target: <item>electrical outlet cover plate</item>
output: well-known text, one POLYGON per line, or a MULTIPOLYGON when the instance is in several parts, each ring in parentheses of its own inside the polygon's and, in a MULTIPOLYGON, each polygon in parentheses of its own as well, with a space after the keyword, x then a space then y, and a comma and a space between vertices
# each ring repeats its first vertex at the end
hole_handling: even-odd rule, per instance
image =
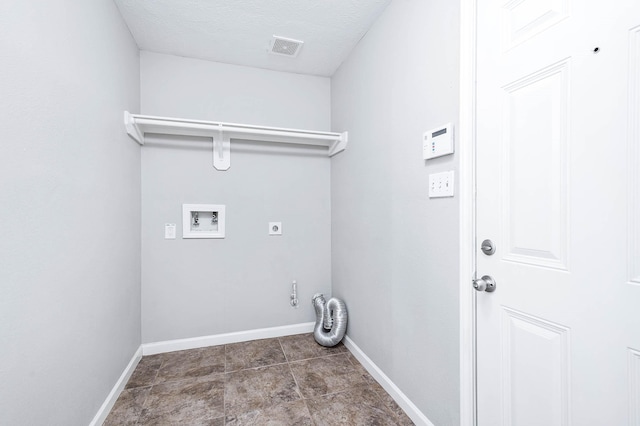
POLYGON ((446 171, 448 172, 443 172, 429 175, 429 198, 452 197, 454 196, 454 171, 446 171))
POLYGON ((165 234, 164 238, 167 239, 175 239, 176 237, 176 224, 174 223, 166 223, 165 226, 165 234))

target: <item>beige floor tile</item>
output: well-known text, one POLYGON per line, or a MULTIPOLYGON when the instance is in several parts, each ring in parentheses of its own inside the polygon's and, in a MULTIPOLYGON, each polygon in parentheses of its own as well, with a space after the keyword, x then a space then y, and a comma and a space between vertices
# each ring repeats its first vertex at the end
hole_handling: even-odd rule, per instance
POLYGON ((149 386, 154 384, 156 378, 160 367, 162 363, 162 359, 157 356, 149 356, 141 358, 126 386, 126 389, 144 386, 149 386))
POLYGON ((287 362, 278 339, 273 339, 265 339, 226 345, 226 371, 229 372, 250 368, 254 368, 283 363, 287 362))
POLYGON ((372 390, 366 387, 353 388, 343 393, 327 395, 312 399, 306 401, 314 421, 317 426, 344 426, 365 425, 388 426, 397 426, 395 416, 386 409, 382 404, 377 394, 372 390))
POLYGON ((290 402, 301 399, 296 383, 287 363, 254 369, 246 369, 226 374, 225 393, 225 411, 227 415, 236 415, 255 410, 263 410, 270 406, 286 402, 290 402))
POLYGON ((217 379, 206 381, 185 380, 163 383, 153 386, 145 403, 140 419, 140 424, 214 424, 220 418, 224 416, 224 377, 220 375, 217 379))
POLYGON ((207 380, 216 375, 223 374, 225 370, 225 363, 224 346, 221 347, 197 349, 173 352, 162 354, 162 363, 155 380, 155 385, 164 382, 189 378, 198 378, 207 380))
POLYGON ((312 426, 314 425, 307 407, 303 400, 297 400, 297 401, 269 406, 262 409, 258 409, 240 414, 227 416, 226 421, 226 425, 243 426, 312 426))
POLYGON ((288 362, 302 360, 330 355, 347 351, 343 344, 341 343, 333 347, 325 347, 316 343, 312 333, 281 337, 280 341, 288 362))
POLYGON ((361 372, 349 361, 346 354, 338 354, 336 355, 294 362, 290 363, 291 369, 298 384, 304 398, 311 398, 322 395, 333 393, 341 392, 354 387, 361 386, 366 384, 361 372))
POLYGON ((103 426, 127 426, 136 424, 142 412, 144 404, 150 392, 151 387, 135 387, 137 388, 126 389, 121 393, 119 397, 104 423, 103 426))

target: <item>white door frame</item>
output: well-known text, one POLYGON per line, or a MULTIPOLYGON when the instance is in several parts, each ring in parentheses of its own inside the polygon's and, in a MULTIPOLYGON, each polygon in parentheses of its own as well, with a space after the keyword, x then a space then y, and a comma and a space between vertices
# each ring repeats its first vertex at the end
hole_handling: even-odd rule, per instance
POLYGON ((460 0, 460 96, 458 140, 459 172, 460 221, 459 246, 460 268, 459 273, 460 281, 460 426, 475 426, 477 422, 477 412, 476 403, 477 399, 476 372, 477 361, 476 344, 476 293, 473 289, 472 282, 476 268, 475 258, 476 210, 476 154, 476 86, 477 0, 460 0))

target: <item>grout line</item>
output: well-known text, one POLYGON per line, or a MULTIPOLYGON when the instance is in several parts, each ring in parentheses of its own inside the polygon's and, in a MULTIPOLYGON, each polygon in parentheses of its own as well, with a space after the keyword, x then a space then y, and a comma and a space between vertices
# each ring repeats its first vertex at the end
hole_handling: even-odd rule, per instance
MULTIPOLYGON (((141 408, 144 409, 145 409, 146 404, 149 399, 151 392, 153 388, 153 385, 151 385, 147 387, 149 387, 149 391, 146 396, 142 404, 141 403, 141 408)), ((140 413, 136 421, 136 425, 138 423, 142 414, 142 409, 140 413)))
MULTIPOLYGON (((333 396, 349 392, 359 388, 369 388, 372 386, 368 384, 360 384, 362 385, 351 386, 341 390, 334 392, 330 392, 325 394, 317 395, 309 399, 321 398, 322 397, 333 396)), ((370 390, 377 396, 377 393, 371 389, 370 390)))
MULTIPOLYGON (((161 370, 164 365, 166 361, 166 357, 161 357, 161 362, 158 368, 157 369, 151 384, 152 387, 156 385, 156 382, 159 375, 159 371, 161 370)), ((146 399, 145 402, 146 404, 146 399)))
POLYGON ((309 417, 311 421, 314 426, 317 426, 317 424, 314 419, 309 408, 307 400, 303 398, 302 400, 309 414, 309 417))
MULTIPOLYGON (((341 352, 337 353, 335 353, 314 357, 296 360, 290 361, 288 362, 293 363, 297 363, 301 362, 306 361, 323 358, 334 357, 341 355, 345 355, 345 353, 341 352)), ((350 361, 349 362, 352 364, 350 361)))
MULTIPOLYGON (((156 370, 154 377, 149 386, 149 392, 145 398, 145 399, 142 405, 142 409, 146 409, 146 404, 152 391, 158 376, 161 368, 164 363, 163 359, 160 364, 156 370)), ((136 424, 138 424, 142 411, 136 420, 136 424)), ((125 388, 126 390, 126 386, 125 384, 125 388)))
POLYGON ((294 373, 289 363, 287 363, 290 373, 294 380, 295 385, 296 385, 297 392, 299 395, 301 397, 299 398, 304 400, 305 399, 302 393, 302 390, 294 373))
POLYGON ((302 393, 302 390, 294 373, 291 367, 291 363, 287 361, 287 365, 289 369, 290 373, 294 380, 295 385, 296 383, 297 393, 299 394, 300 398, 305 406, 309 415, 309 417, 314 426, 316 425, 316 423, 311 414, 311 410, 310 410, 308 405, 307 400, 302 393))
POLYGON ((244 368, 227 372, 224 374, 238 373, 236 372, 251 370, 256 370, 271 367, 284 365, 289 363, 285 361, 286 362, 281 362, 270 364, 260 366, 244 368))
POLYGON ((227 371, 227 344, 225 344, 224 347, 224 376, 223 397, 223 424, 226 424, 226 412, 227 392, 227 384, 228 380, 227 371))
POLYGON ((399 425, 400 423, 400 417, 392 410, 388 407, 380 396, 381 395, 377 394, 374 390, 374 394, 380 402, 381 404, 380 408, 384 411, 399 425))
POLYGON ((289 360, 283 346, 281 341, 280 338, 277 338, 278 341, 283 354, 287 363, 289 362, 289 360))

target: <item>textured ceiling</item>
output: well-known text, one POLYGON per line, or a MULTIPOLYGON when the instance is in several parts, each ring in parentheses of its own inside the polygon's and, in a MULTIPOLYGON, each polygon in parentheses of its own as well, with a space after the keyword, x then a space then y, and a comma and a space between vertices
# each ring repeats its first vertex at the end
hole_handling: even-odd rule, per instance
POLYGON ((140 49, 156 52, 282 71, 325 76, 332 75, 391 0, 114 0, 140 49), (269 43, 274 35, 305 41, 297 58, 268 54, 269 43))

